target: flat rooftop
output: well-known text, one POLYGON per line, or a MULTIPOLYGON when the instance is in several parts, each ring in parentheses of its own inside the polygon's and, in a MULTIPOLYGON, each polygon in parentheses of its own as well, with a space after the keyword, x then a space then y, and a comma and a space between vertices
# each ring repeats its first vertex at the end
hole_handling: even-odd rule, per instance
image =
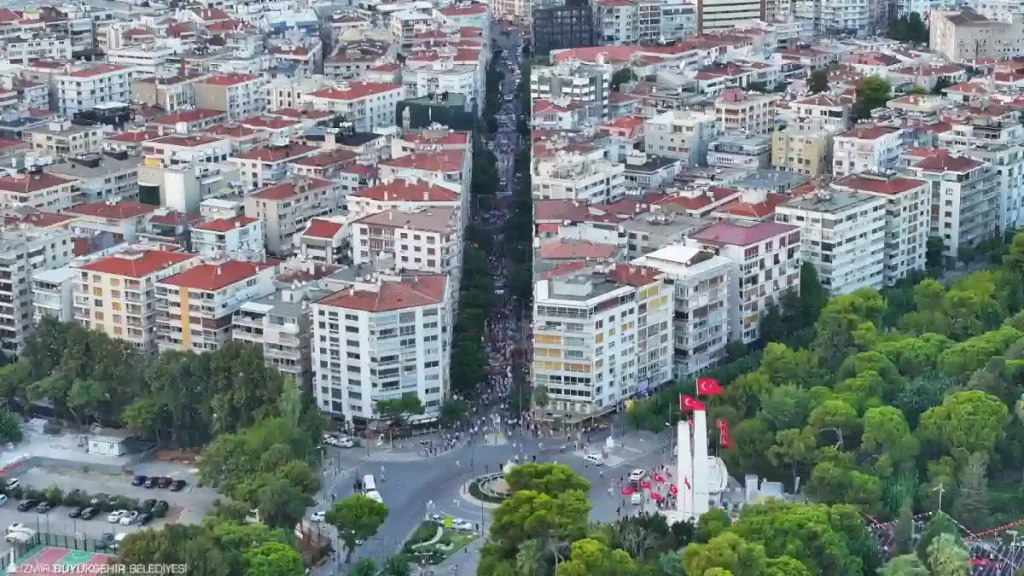
POLYGON ((785 207, 818 212, 841 212, 861 205, 881 201, 878 197, 856 192, 828 189, 796 197, 784 203, 781 207, 785 207))

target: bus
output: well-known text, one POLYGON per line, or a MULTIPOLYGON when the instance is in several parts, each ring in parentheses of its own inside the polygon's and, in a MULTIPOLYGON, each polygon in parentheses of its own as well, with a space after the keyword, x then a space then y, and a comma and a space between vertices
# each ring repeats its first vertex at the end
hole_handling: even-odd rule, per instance
POLYGON ((375 483, 374 477, 372 474, 368 474, 363 477, 362 482, 362 489, 364 493, 371 492, 376 492, 377 490, 375 483))

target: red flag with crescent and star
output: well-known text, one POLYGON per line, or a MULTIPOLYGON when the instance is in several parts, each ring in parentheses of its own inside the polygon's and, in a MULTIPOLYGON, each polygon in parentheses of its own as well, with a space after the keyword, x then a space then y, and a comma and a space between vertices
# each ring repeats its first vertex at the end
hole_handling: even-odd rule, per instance
POLYGON ((718 395, 722 393, 724 389, 719 384, 717 380, 712 378, 697 378, 697 394, 703 396, 718 395))
POLYGON ((716 423, 720 434, 720 443, 723 448, 730 449, 733 447, 728 424, 724 419, 718 419, 716 423))
POLYGON ((695 398, 684 394, 680 396, 680 410, 684 412, 703 410, 705 409, 705 405, 695 398))

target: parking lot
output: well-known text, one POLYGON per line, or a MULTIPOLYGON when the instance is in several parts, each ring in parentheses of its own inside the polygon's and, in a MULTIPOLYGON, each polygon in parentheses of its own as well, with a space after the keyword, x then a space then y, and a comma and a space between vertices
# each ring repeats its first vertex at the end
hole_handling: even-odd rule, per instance
MULTIPOLYGON (((147 528, 158 528, 167 523, 197 523, 212 507, 217 495, 213 489, 197 487, 197 479, 195 470, 171 463, 153 462, 136 466, 134 474, 150 476, 163 476, 184 480, 188 483, 183 491, 173 492, 167 489, 137 487, 131 485, 132 475, 111 475, 58 469, 34 468, 11 474, 11 478, 18 478, 22 488, 30 487, 40 489, 56 486, 66 493, 77 488, 91 495, 102 493, 112 496, 124 496, 142 501, 148 499, 165 500, 171 505, 166 518, 154 518, 150 524, 144 527, 136 525, 125 526, 107 522, 107 513, 101 513, 91 520, 72 519, 68 515, 72 508, 60 506, 45 514, 39 514, 33 511, 21 512, 17 510, 18 500, 12 500, 0 508, 0 527, 4 528, 17 521, 34 530, 61 535, 83 534, 88 538, 99 538, 105 533, 133 532, 147 528)), ((10 545, 0 540, 0 554, 6 553, 10 545)))

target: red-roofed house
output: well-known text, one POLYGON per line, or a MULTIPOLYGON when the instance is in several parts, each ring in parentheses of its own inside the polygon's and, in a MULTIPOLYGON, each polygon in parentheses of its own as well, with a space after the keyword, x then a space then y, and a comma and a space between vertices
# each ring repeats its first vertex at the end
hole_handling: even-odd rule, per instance
POLYGON ((425 129, 406 133, 400 136, 396 135, 391 141, 391 157, 396 158, 418 152, 430 153, 442 150, 460 150, 470 152, 472 144, 470 132, 460 131, 445 128, 440 130, 425 129))
POLYGON ((186 163, 214 163, 227 161, 232 152, 230 142, 218 137, 202 134, 193 135, 169 135, 147 141, 142 145, 146 166, 165 166, 186 163))
POLYGON ((536 98, 533 102, 533 111, 530 119, 532 128, 547 130, 579 130, 589 118, 588 107, 585 103, 566 99, 555 101, 536 98))
POLYGON ((343 169, 356 163, 358 157, 355 153, 341 149, 336 149, 305 157, 289 163, 289 172, 293 175, 325 179, 333 179, 343 169))
POLYGON ((179 252, 156 250, 127 250, 86 263, 76 271, 74 293, 80 298, 75 298, 74 320, 87 329, 99 330, 114 338, 124 340, 140 351, 148 352, 156 350, 157 344, 156 306, 155 283, 197 265, 200 261, 198 255, 179 252))
POLYGON ((886 231, 884 285, 890 285, 914 270, 923 270, 925 266, 926 245, 929 234, 931 215, 931 193, 927 182, 889 173, 883 174, 864 173, 845 176, 832 183, 837 189, 853 191, 886 198, 886 231))
POLYGON ((134 242, 140 233, 144 231, 146 221, 160 208, 157 206, 127 201, 107 201, 78 205, 66 210, 66 214, 74 216, 75 220, 71 224, 72 229, 79 233, 95 234, 105 232, 121 235, 126 242, 134 242))
POLYGON ((459 187, 463 205, 463 211, 468 214, 469 204, 468 188, 471 171, 471 155, 458 150, 442 150, 437 152, 420 152, 378 162, 381 180, 421 180, 446 183, 459 187))
POLYGON ((316 147, 293 143, 285 146, 275 145, 266 148, 254 149, 232 158, 231 161, 239 167, 242 182, 250 189, 262 188, 276 182, 280 182, 287 176, 289 164, 313 155, 320 150, 316 147))
POLYGON ((463 5, 451 4, 438 10, 447 22, 453 25, 461 27, 487 28, 491 26, 491 17, 490 10, 487 4, 483 3, 472 3, 463 5))
MULTIPOLYGON (((354 279, 349 287, 312 304, 313 347, 312 362, 316 384, 313 388, 319 410, 350 421, 364 422, 380 418, 375 406, 378 401, 397 397, 407 393, 415 394, 427 411, 437 410, 449 392, 449 355, 440 344, 450 340, 452 329, 452 297, 458 286, 443 275, 411 274, 354 279), (381 337, 370 337, 369 326, 383 326, 391 317, 400 319, 402 329, 416 334, 405 361, 419 368, 403 377, 387 368, 371 369, 372 362, 348 362, 346 358, 387 358, 392 340, 381 337), (335 326, 342 331, 343 337, 337 338, 335 326)), ((405 343, 408 338, 397 334, 395 341, 405 343)))
POLYGON ((261 76, 254 76, 243 74, 233 74, 231 75, 214 75, 205 78, 195 84, 195 99, 197 107, 222 111, 226 113, 228 120, 235 121, 263 113, 267 110, 268 100, 265 93, 265 87, 268 82, 261 76))
POLYGON ((274 293, 274 279, 276 268, 275 264, 224 260, 200 264, 180 273, 168 277, 156 283, 157 310, 167 312, 158 318, 158 346, 161 351, 170 350, 205 352, 218 350, 230 341, 233 314, 246 302, 274 293), (190 306, 198 302, 200 306, 190 306))
POLYGON ((12 176, 0 177, 0 207, 25 206, 37 209, 51 211, 60 211, 70 208, 74 201, 74 186, 78 180, 65 178, 50 174, 33 172, 29 174, 19 174, 12 176))
POLYGON ((191 229, 191 242, 193 251, 205 256, 214 256, 220 254, 235 258, 259 262, 265 260, 265 250, 262 220, 243 216, 237 216, 232 218, 217 218, 194 224, 191 229))
POLYGON ((459 210, 462 204, 459 192, 452 186, 435 182, 400 180, 396 180, 355 191, 348 195, 348 211, 353 220, 367 215, 382 212, 393 208, 411 210, 423 208, 450 208, 459 210))
POLYGON ((131 101, 131 76, 134 70, 130 67, 108 64, 96 64, 53 77, 56 85, 57 104, 60 115, 66 118, 74 118, 77 112, 91 110, 100 104, 115 103, 127 103, 131 101))
POLYGON ((733 323, 732 335, 741 337, 744 342, 748 343, 760 338, 759 325, 762 317, 771 304, 777 304, 783 293, 789 290, 799 290, 800 266, 800 232, 799 227, 773 222, 733 221, 720 221, 691 233, 686 242, 687 246, 707 250, 732 260, 733 277, 739 280, 738 308, 729 312, 739 321, 733 323))
POLYGON ((147 123, 162 128, 162 134, 178 133, 189 134, 207 129, 212 126, 227 121, 226 111, 199 108, 162 115, 152 119, 147 123))
POLYGON ((313 76, 319 70, 323 60, 323 44, 316 39, 307 46, 279 46, 271 47, 268 52, 276 65, 297 65, 296 72, 297 76, 313 76))
POLYGON ((936 149, 935 153, 924 156, 909 165, 907 172, 917 178, 928 183, 928 189, 941 189, 941 196, 933 196, 933 202, 938 198, 941 205, 932 205, 930 236, 943 238, 944 254, 949 265, 955 265, 961 246, 975 246, 982 241, 997 236, 1001 223, 999 208, 1001 184, 994 167, 988 163, 971 157, 954 155, 943 149, 936 149))
POLYGON ((294 177, 283 182, 255 191, 245 197, 245 215, 250 218, 261 219, 264 223, 267 251, 274 256, 285 257, 292 255, 294 251, 293 237, 304 229, 307 222, 313 218, 326 217, 336 214, 341 209, 343 197, 335 182, 312 178, 294 177))
POLYGON ((833 149, 833 173, 836 177, 863 172, 878 172, 896 167, 901 152, 906 148, 903 137, 903 132, 900 128, 892 126, 860 125, 838 135, 834 138, 833 149))
POLYGON ((326 219, 314 218, 309 221, 306 228, 295 236, 295 242, 298 256, 303 259, 322 264, 338 265, 351 264, 348 242, 349 230, 345 218, 336 218, 326 219))
POLYGON ((377 128, 397 125, 395 115, 398 102, 405 98, 405 89, 403 85, 353 81, 339 83, 337 87, 317 91, 304 95, 303 100, 311 104, 314 109, 344 115, 352 122, 355 130, 359 132, 372 132, 377 128))

